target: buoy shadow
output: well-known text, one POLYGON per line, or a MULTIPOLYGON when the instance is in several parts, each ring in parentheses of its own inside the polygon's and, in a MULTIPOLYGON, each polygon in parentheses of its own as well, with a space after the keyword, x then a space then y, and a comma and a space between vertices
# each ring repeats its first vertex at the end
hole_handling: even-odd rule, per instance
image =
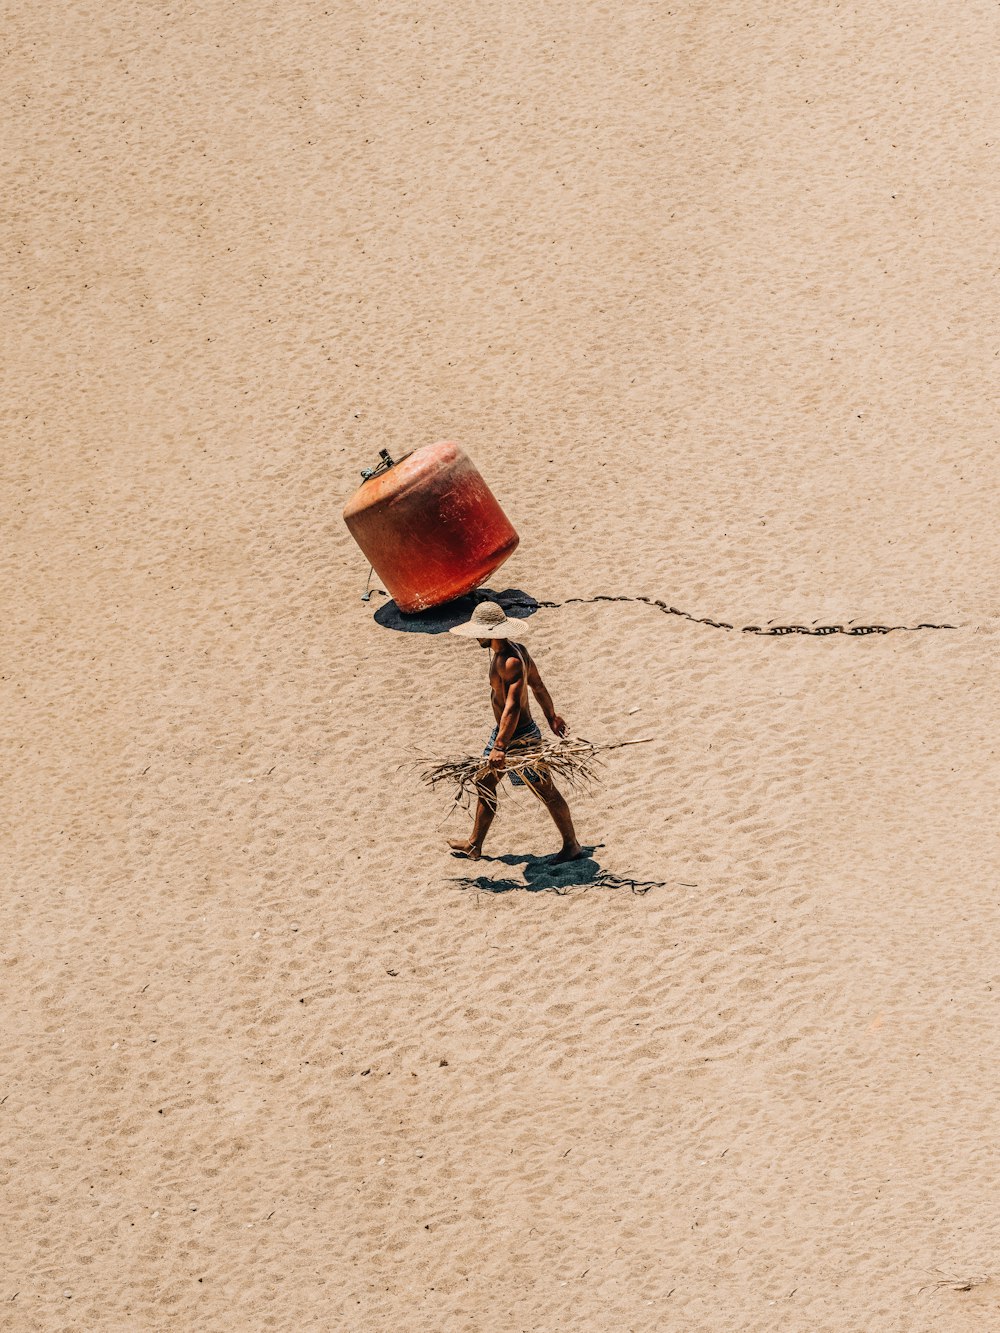
POLYGON ((381 627, 407 633, 441 634, 468 620, 477 604, 485 600, 491 600, 500 604, 510 618, 525 619, 533 615, 540 605, 536 599, 519 589, 507 589, 499 593, 487 588, 480 588, 462 597, 442 605, 417 613, 403 613, 391 598, 375 612, 374 619, 381 627))

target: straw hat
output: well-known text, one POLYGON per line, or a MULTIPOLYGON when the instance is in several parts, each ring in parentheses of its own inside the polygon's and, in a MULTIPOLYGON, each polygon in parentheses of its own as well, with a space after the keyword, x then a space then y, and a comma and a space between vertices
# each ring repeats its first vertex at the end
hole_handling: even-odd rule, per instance
POLYGON ((469 621, 452 628, 450 633, 465 637, 480 639, 507 639, 520 642, 524 637, 526 628, 524 620, 508 619, 502 607, 497 602, 486 600, 476 606, 469 621))

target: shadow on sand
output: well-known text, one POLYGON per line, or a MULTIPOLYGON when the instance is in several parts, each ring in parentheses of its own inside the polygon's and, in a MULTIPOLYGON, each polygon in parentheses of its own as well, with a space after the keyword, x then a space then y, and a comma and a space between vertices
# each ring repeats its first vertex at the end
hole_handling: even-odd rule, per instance
POLYGON ((411 614, 401 612, 393 600, 389 600, 375 612, 374 619, 380 626, 400 632, 432 634, 444 633, 461 623, 468 621, 476 605, 483 600, 497 601, 511 619, 525 619, 534 614, 540 605, 535 598, 518 589, 507 589, 499 593, 483 588, 441 606, 411 614))
POLYGON ((528 892, 551 892, 562 895, 578 890, 584 891, 594 888, 620 890, 625 889, 642 896, 652 888, 665 887, 665 882, 637 880, 615 874, 602 868, 594 855, 599 846, 583 847, 585 855, 578 860, 554 865, 550 857, 541 857, 530 854, 494 856, 483 856, 478 864, 489 863, 511 867, 523 865, 523 879, 495 878, 485 874, 451 877, 461 889, 474 889, 493 894, 501 894, 515 891, 528 892))

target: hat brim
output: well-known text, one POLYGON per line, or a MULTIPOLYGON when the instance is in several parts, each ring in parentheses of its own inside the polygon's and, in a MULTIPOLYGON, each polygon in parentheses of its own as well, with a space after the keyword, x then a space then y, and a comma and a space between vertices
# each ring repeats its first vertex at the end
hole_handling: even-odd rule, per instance
POLYGON ((506 619, 494 625, 479 625, 469 622, 451 628, 449 633, 462 637, 484 640, 489 639, 507 639, 512 641, 519 642, 526 636, 527 627, 524 621, 506 619))

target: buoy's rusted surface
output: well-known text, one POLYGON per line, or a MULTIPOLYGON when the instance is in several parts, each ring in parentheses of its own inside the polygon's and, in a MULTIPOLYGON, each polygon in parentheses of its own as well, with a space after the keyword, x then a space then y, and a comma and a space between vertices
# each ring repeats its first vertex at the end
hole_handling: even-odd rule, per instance
POLYGON ((516 549, 519 537, 475 466, 458 445, 444 440, 419 449, 366 480, 344 508, 345 524, 401 611, 415 612, 447 602, 482 584, 516 549))

